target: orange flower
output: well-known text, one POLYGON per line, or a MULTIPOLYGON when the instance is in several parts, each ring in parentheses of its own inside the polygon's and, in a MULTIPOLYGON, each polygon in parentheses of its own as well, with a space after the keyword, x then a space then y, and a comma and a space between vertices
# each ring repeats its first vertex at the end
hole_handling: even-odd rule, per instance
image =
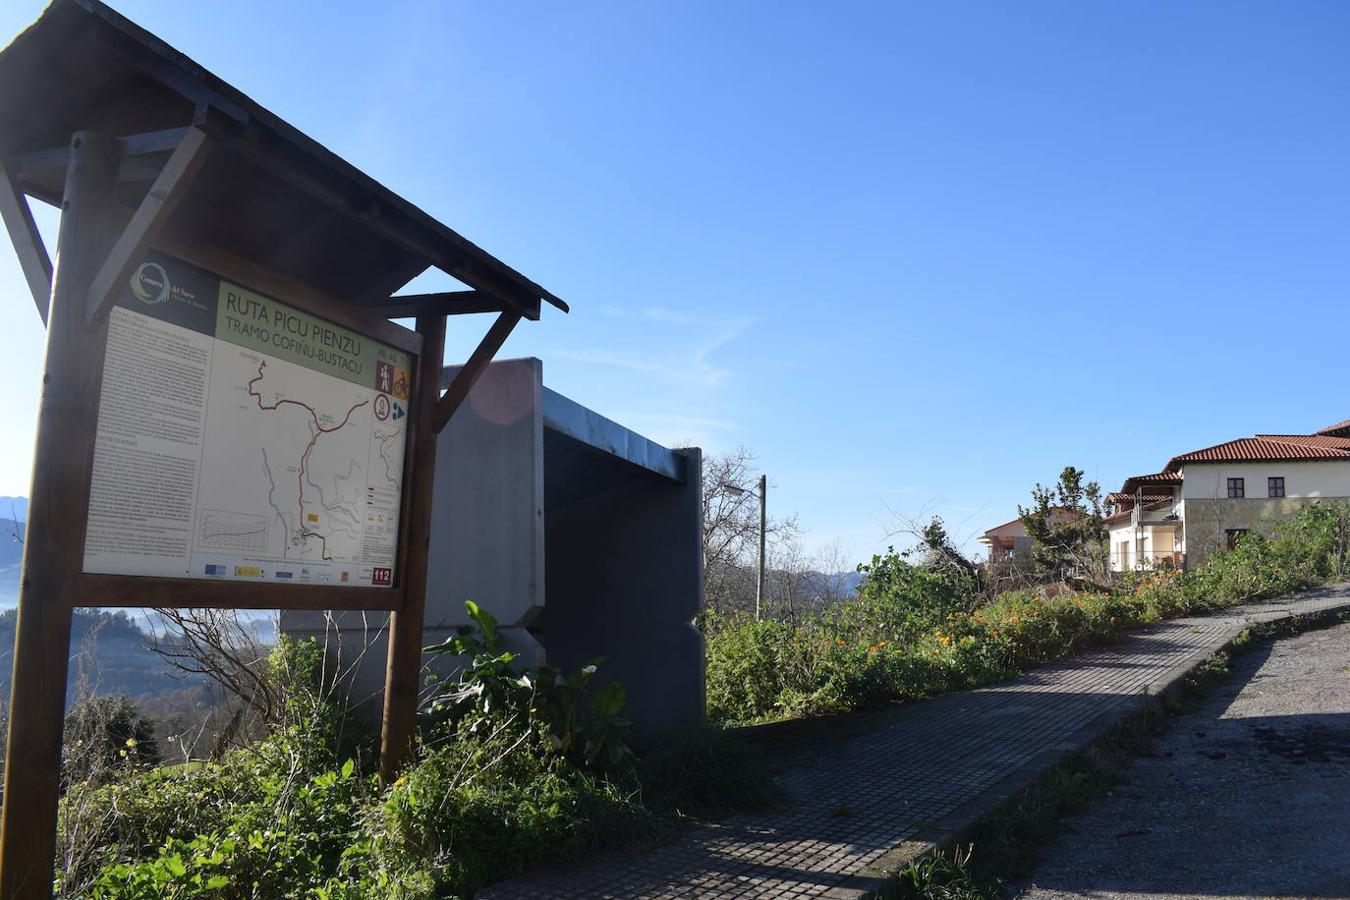
POLYGON ((835 643, 838 645, 844 645, 846 642, 842 639, 836 639, 835 643))

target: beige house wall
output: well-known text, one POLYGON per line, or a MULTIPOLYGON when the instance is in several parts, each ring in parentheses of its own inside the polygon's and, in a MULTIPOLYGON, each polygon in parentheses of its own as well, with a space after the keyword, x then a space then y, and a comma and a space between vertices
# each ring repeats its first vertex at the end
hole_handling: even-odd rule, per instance
POLYGON ((1286 497, 1350 497, 1350 460, 1310 460, 1308 461, 1187 463, 1184 467, 1184 477, 1181 492, 1182 499, 1227 499, 1227 478, 1244 478, 1246 499, 1267 499, 1268 477, 1284 477, 1286 497))
POLYGON ((1318 498, 1296 497, 1279 498, 1211 499, 1185 499, 1183 513, 1185 528, 1186 560, 1189 569, 1205 564, 1215 552, 1226 548, 1227 542, 1226 530, 1243 529, 1268 536, 1275 523, 1292 518, 1302 508, 1319 502, 1318 498))
POLYGON ((1181 531, 1177 524, 1157 525, 1145 523, 1135 526, 1126 521, 1109 529, 1110 560, 1113 571, 1125 571, 1141 565, 1151 567, 1163 557, 1182 550, 1181 531))

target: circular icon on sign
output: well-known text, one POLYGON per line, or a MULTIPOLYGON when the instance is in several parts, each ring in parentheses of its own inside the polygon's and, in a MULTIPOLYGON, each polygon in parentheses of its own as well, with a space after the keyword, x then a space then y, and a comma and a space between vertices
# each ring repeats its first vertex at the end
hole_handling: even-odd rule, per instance
POLYGON ((391 409, 391 404, 388 396, 384 394, 378 394, 374 406, 374 412, 377 419, 382 422, 388 419, 391 409))
POLYGON ((133 273, 130 283, 130 287, 133 293, 141 302, 152 305, 167 302, 171 291, 171 287, 167 273, 162 266, 152 262, 144 262, 133 273))

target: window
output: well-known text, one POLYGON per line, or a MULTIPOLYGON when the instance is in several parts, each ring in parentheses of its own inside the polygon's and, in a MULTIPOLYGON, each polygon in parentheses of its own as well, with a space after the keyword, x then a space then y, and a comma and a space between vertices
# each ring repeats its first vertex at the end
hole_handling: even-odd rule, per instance
POLYGON ((1246 534, 1248 530, 1239 528, 1239 529, 1225 529, 1226 543, 1226 548, 1231 551, 1235 549, 1240 538, 1246 534))
POLYGON ((1285 479, 1282 477, 1268 477, 1268 498, 1285 497, 1285 479))
POLYGON ((1230 498, 1245 498, 1245 483, 1244 478, 1227 478, 1227 496, 1230 498))

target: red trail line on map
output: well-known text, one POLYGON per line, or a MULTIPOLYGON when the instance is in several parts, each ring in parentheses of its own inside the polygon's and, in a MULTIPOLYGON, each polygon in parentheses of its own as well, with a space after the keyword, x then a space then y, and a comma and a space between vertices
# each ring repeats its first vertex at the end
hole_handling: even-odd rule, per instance
POLYGON ((370 403, 363 400, 349 409, 342 422, 331 428, 325 428, 320 425, 316 411, 309 405, 301 401, 281 399, 269 406, 264 404, 261 395, 254 390, 254 385, 263 378, 266 362, 261 360, 258 369, 258 375, 247 383, 247 391, 250 396, 254 397, 261 411, 274 411, 287 404, 298 406, 306 410, 314 421, 315 432, 301 457, 297 475, 299 511, 299 527, 302 537, 318 537, 322 543, 321 557, 328 559, 325 536, 309 530, 304 522, 303 495, 307 461, 321 434, 331 433, 345 427, 356 410, 370 403))

